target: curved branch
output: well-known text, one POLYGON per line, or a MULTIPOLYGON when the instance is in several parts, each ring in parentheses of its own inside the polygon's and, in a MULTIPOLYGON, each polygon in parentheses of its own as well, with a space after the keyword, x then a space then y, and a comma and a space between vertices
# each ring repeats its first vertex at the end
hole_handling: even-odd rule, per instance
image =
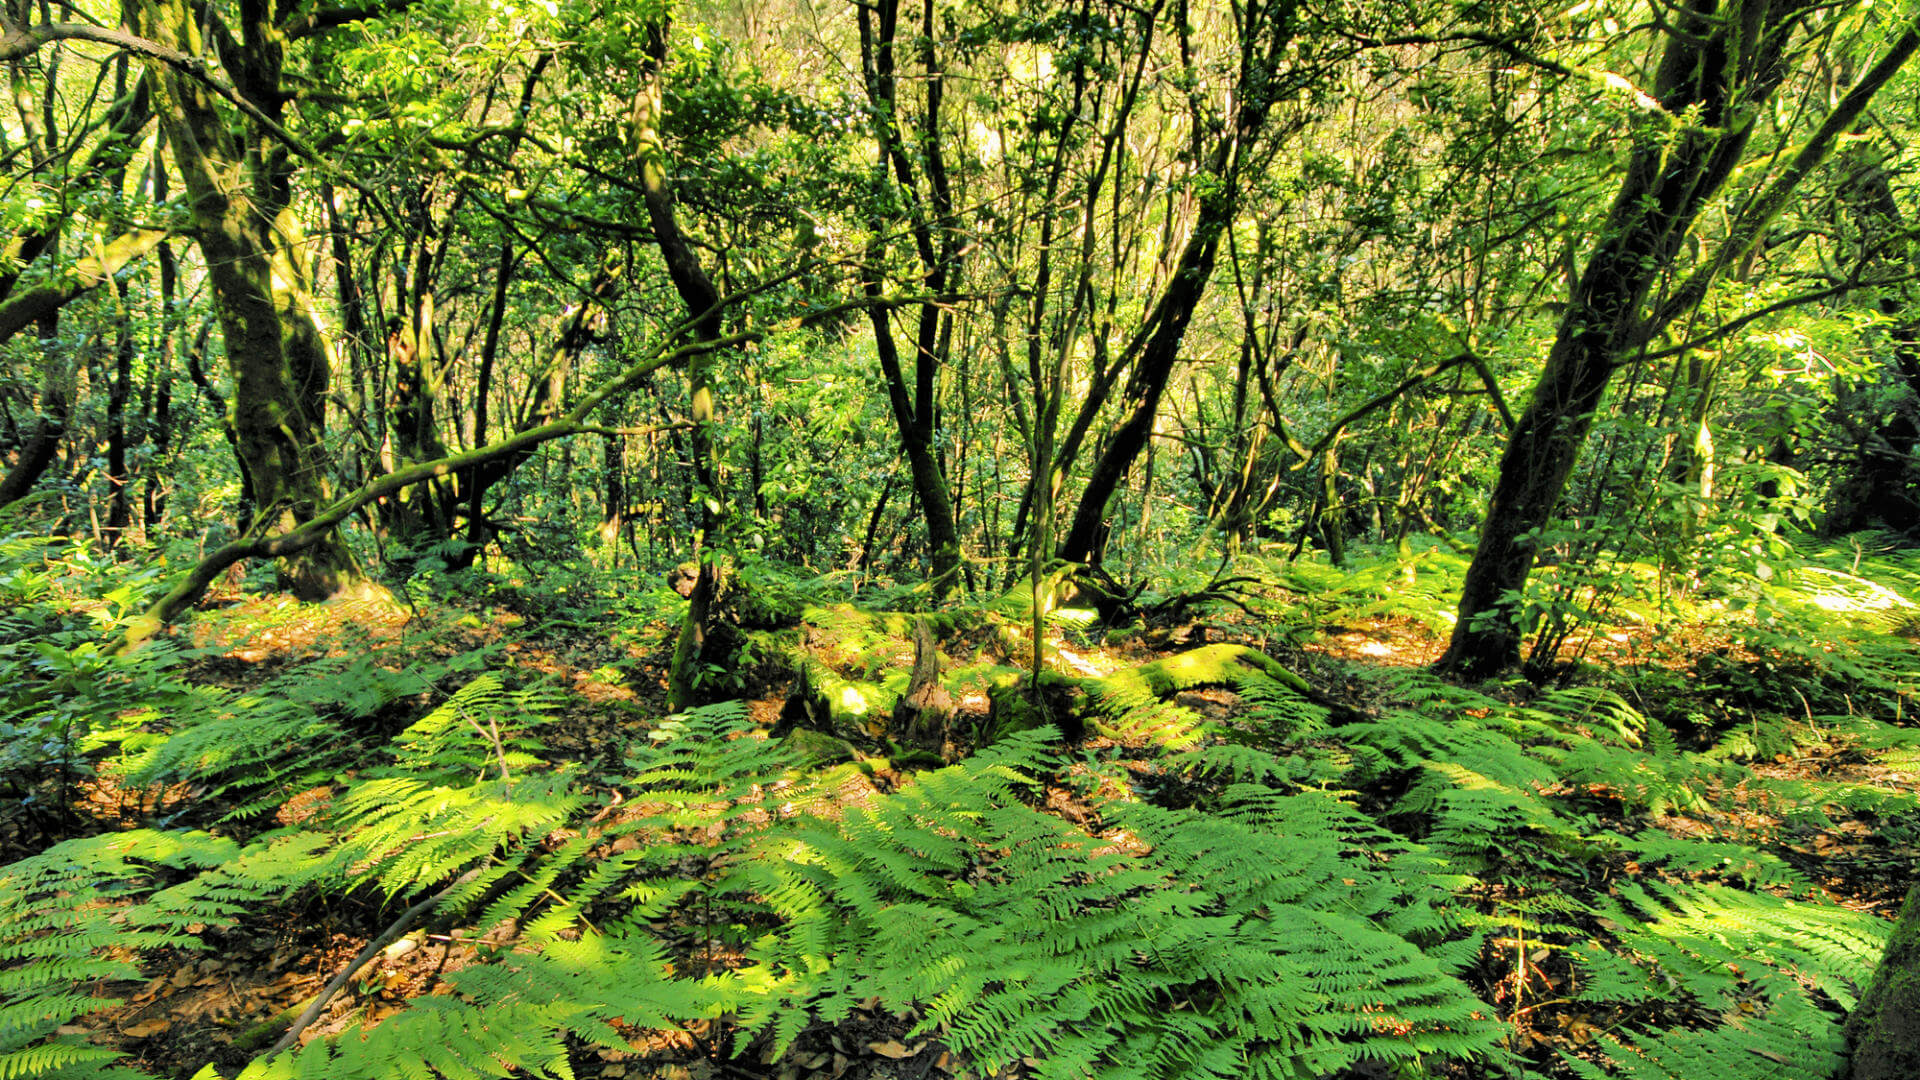
POLYGON ((318 153, 212 71, 206 60, 128 31, 82 23, 47 23, 23 28, 0 16, 0 61, 20 60, 53 41, 85 41, 108 45, 171 66, 213 91, 290 149, 363 195, 390 220, 394 216, 382 197, 370 187, 318 153))
MULTIPOLYGON (((276 535, 251 534, 228 543, 203 559, 187 576, 143 613, 129 621, 115 650, 124 653, 151 639, 166 624, 190 606, 225 569, 244 559, 291 556, 322 541, 330 531, 361 507, 406 488, 595 428, 586 420, 600 405, 658 370, 704 352, 733 347, 758 337, 752 333, 740 333, 708 341, 697 342, 635 362, 558 418, 546 424, 520 431, 495 443, 407 466, 370 481, 294 528, 276 535)), ((256 517, 264 527, 274 516, 263 512, 256 517)))
POLYGON ((1450 369, 1465 364, 1484 367, 1473 352, 1463 352, 1415 373, 1392 388, 1339 417, 1328 430, 1301 458, 1294 468, 1298 469, 1315 460, 1337 440, 1346 427, 1396 400, 1400 396, 1450 369))
POLYGON ((0 301, 0 343, 4 343, 23 329, 89 291, 105 283, 132 261, 144 255, 170 236, 169 229, 143 229, 129 231, 73 265, 69 271, 39 285, 9 295, 0 301))

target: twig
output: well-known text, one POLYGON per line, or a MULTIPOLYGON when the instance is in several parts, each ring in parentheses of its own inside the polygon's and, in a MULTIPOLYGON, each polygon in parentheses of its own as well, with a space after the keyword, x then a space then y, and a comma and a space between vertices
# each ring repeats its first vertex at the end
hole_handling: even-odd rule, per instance
POLYGON ((455 889, 469 882, 479 875, 481 868, 475 868, 462 875, 444 888, 406 910, 378 936, 371 941, 326 985, 286 1032, 261 1058, 264 1063, 296 1044, 300 1034, 315 1021, 329 1002, 352 978, 355 974, 408 929, 415 920, 432 908, 455 889))

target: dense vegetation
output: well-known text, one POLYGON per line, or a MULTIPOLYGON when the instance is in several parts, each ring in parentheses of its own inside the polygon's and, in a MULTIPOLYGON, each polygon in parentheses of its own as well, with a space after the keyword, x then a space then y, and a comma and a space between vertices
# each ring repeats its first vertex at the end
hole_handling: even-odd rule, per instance
POLYGON ((1920 7, 1849 0, 1420 4, 1391 0, 1088 0, 1059 4, 212 0, 15 2, 0 12, 0 131, 0 1076, 830 1076, 1910 1078, 1920 1069, 1920 898, 1900 907, 1919 861, 1920 243, 1913 224, 1920 7))

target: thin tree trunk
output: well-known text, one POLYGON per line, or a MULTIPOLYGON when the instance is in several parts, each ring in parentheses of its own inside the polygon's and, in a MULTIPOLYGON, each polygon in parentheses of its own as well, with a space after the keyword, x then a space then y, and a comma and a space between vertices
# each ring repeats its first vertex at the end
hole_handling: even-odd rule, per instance
POLYGON ((1247 15, 1252 24, 1244 28, 1233 121, 1219 137, 1204 161, 1201 202, 1195 225, 1167 283, 1127 353, 1137 355, 1121 401, 1126 416, 1107 438, 1092 468, 1068 528, 1055 553, 1061 561, 1093 563, 1110 501, 1150 438, 1159 403, 1179 355, 1185 332, 1213 273, 1220 241, 1238 214, 1245 171, 1267 132, 1271 110, 1282 91, 1284 56, 1294 32, 1294 0, 1282 0, 1247 15))
MULTIPOLYGON (((77 350, 66 362, 51 364, 43 381, 40 397, 40 419, 0 484, 0 509, 28 495, 53 463, 66 433, 75 381, 81 353, 77 350)), ((56 312, 48 314, 42 325, 42 337, 51 339, 57 329, 56 312)))
MULTIPOLYGON (((646 58, 643 84, 635 99, 630 137, 650 220, 670 278, 692 322, 694 341, 707 344, 721 338, 721 297, 679 227, 668 188, 660 123, 664 117, 661 84, 665 77, 668 25, 664 21, 645 28, 646 58)), ((720 488, 717 451, 712 432, 715 416, 712 350, 701 349, 688 364, 694 493, 699 529, 695 539, 695 555, 699 568, 669 673, 669 707, 678 711, 695 703, 697 667, 703 660, 722 571, 717 561, 720 533, 726 521, 724 495, 720 488)))
POLYGON ((119 546, 131 521, 128 464, 129 435, 126 420, 126 410, 131 394, 132 371, 136 345, 131 320, 131 312, 127 309, 128 291, 124 283, 116 282, 114 290, 119 308, 113 371, 109 380, 106 419, 108 448, 107 477, 110 492, 108 517, 105 529, 105 542, 110 551, 119 546))
MULTIPOLYGON (((892 168, 892 179, 907 206, 915 251, 921 267, 922 284, 931 296, 940 296, 957 275, 961 260, 940 129, 944 78, 935 53, 935 4, 924 0, 917 39, 925 97, 918 140, 909 148, 901 131, 895 49, 900 0, 880 0, 875 5, 857 4, 863 67, 881 178, 892 168), (928 186, 923 198, 911 160, 923 162, 928 186)), ((939 302, 920 303, 913 337, 914 359, 911 389, 894 338, 889 310, 877 303, 868 309, 889 402, 909 468, 914 497, 927 531, 931 582, 937 599, 946 599, 961 583, 961 548, 950 489, 934 447, 938 428, 937 373, 946 361, 950 338, 939 302)), ((884 248, 877 238, 866 253, 869 272, 863 290, 877 300, 884 292, 878 269, 884 248)), ((876 238, 889 231, 877 217, 873 223, 876 238)))

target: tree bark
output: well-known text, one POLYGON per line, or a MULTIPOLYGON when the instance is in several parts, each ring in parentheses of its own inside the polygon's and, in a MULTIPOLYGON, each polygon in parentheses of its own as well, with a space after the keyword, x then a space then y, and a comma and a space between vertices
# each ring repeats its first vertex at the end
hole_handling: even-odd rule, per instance
POLYGON ((1271 109, 1282 92, 1284 56, 1294 31, 1295 2, 1283 0, 1247 15, 1252 24, 1245 28, 1233 119, 1210 150, 1197 185, 1204 191, 1198 217, 1174 271, 1128 352, 1138 353, 1122 398, 1125 417, 1109 435, 1090 473, 1066 533, 1055 551, 1057 559, 1087 564, 1095 558, 1109 503, 1151 435, 1155 416, 1188 327, 1214 270, 1220 241, 1236 217, 1242 196, 1243 176, 1267 128, 1271 109))
MULTIPOLYGON (((722 331, 722 299, 681 230, 674 212, 665 169, 664 143, 659 126, 663 116, 662 83, 665 77, 668 25, 663 22, 647 27, 644 78, 634 104, 631 139, 650 220, 671 281, 688 313, 692 339, 703 346, 720 340, 722 331)), ((694 495, 700 527, 694 545, 699 569, 676 645, 669 676, 669 707, 678 711, 695 703, 698 664, 702 664, 720 582, 720 569, 716 561, 719 536, 727 518, 718 473, 718 455, 712 432, 715 415, 713 350, 702 348, 691 356, 688 367, 694 495)))
MULTIPOLYGON (((1902 533, 1920 530, 1920 502, 1915 489, 1920 479, 1920 321, 1913 316, 1910 284, 1884 288, 1877 299, 1879 311, 1888 320, 1887 339, 1898 398, 1891 418, 1876 431, 1868 430, 1852 475, 1842 484, 1824 526, 1833 533, 1856 531, 1877 522, 1902 533)), ((1860 153, 1841 192, 1859 235, 1862 263, 1882 265, 1899 275, 1920 267, 1882 156, 1871 151, 1860 153)))
POLYGON ((0 510, 28 495, 51 465, 66 434, 79 357, 77 351, 68 362, 51 364, 44 378, 39 403, 40 418, 4 478, 0 478, 0 510))
MULTIPOLYGON (((935 49, 935 5, 924 2, 918 35, 921 83, 926 89, 916 145, 908 147, 900 127, 896 47, 900 0, 881 0, 876 4, 857 4, 863 67, 882 184, 891 168, 893 183, 906 205, 913 242, 927 295, 941 298, 961 267, 960 238, 956 230, 940 129, 944 80, 935 49), (927 190, 923 198, 912 160, 924 162, 927 190)), ((945 600, 962 582, 962 555, 952 497, 935 445, 938 428, 938 372, 947 360, 949 336, 940 300, 920 303, 913 338, 914 355, 911 390, 895 339, 890 310, 877 302, 868 309, 889 404, 908 464, 913 493, 927 531, 931 583, 936 599, 945 600)), ((877 238, 867 252, 866 296, 877 301, 884 292, 878 269, 884 247, 877 238)), ((876 213, 873 230, 876 238, 889 231, 876 213)))
POLYGON ((131 520, 130 486, 133 482, 128 470, 129 432, 126 417, 132 386, 132 372, 136 346, 130 312, 127 308, 128 291, 122 283, 116 282, 114 290, 119 307, 113 370, 109 381, 106 420, 108 446, 107 481, 109 488, 109 507, 104 539, 110 551, 123 542, 131 520))
POLYGON ((134 229, 106 244, 96 252, 77 261, 69 271, 43 284, 18 292, 8 293, 0 303, 0 342, 4 342, 72 301, 109 281, 125 267, 160 244, 170 234, 164 229, 134 229))

